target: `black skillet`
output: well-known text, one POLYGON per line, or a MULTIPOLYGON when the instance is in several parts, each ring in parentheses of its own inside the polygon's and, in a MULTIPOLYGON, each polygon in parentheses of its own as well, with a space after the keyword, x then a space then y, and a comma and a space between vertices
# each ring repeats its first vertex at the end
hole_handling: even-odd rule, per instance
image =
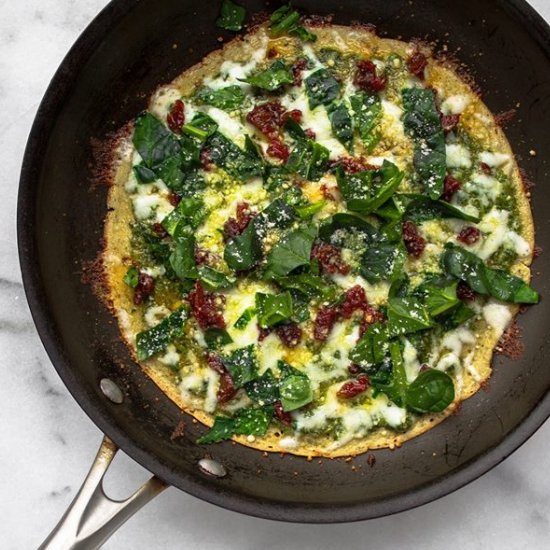
MULTIPOLYGON (((36 325, 51 360, 70 392, 100 429, 131 457, 169 484, 212 503, 247 514, 284 521, 325 523, 361 520, 390 514, 417 506, 447 494, 483 474, 521 445, 550 415, 550 369, 546 362, 550 352, 550 309, 543 303, 530 309, 518 319, 524 335, 525 353, 517 362, 497 357, 490 385, 465 403, 458 413, 424 435, 405 444, 401 449, 375 451, 376 465, 368 466, 366 454, 352 460, 308 460, 292 456, 268 455, 228 442, 208 447, 194 444, 205 427, 195 424, 161 393, 132 360, 120 339, 115 321, 81 278, 81 262, 94 260, 100 247, 107 189, 100 186, 91 187, 93 142, 124 125, 146 106, 147 98, 159 84, 167 82, 219 46, 218 37, 228 35, 214 26, 220 3, 185 0, 114 0, 97 16, 75 44, 57 72, 40 107, 27 146, 19 192, 18 215, 19 252, 26 292, 36 325), (99 384, 109 378, 122 390, 123 402, 118 404, 107 399, 99 384), (222 477, 211 476, 197 465, 208 454, 228 473, 222 477), (170 438, 175 427, 183 419, 187 423, 184 437, 170 438)), ((521 165, 538 185, 532 191, 538 245, 550 248, 550 188, 545 181, 550 143, 550 28, 523 0, 412 0, 328 1, 302 0, 295 3, 309 13, 334 14, 336 23, 348 23, 354 20, 376 24, 382 35, 407 39, 417 37, 440 41, 468 65, 493 113, 517 107, 517 116, 506 130, 521 165)), ((550 291, 550 255, 544 254, 534 264, 534 285, 545 297, 550 291)), ((239 1, 252 13, 267 8, 261 0, 239 1)))

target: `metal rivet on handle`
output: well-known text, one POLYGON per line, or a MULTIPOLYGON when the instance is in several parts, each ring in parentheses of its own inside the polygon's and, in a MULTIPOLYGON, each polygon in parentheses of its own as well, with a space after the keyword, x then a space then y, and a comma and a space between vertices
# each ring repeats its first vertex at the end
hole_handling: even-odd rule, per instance
POLYGON ((227 475, 227 470, 222 464, 217 461, 213 459, 208 458, 204 458, 198 461, 198 465, 201 471, 206 474, 216 477, 223 477, 227 475))
POLYGON ((112 402, 117 404, 121 404, 123 402, 124 398, 123 394, 120 388, 111 380, 107 378, 100 379, 100 388, 103 394, 112 402))

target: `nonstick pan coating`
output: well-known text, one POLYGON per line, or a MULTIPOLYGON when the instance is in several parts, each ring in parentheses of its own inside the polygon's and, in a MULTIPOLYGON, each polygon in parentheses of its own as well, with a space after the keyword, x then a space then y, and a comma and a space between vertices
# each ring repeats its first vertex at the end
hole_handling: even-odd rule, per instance
MULTIPOLYGON (((217 37, 225 34, 214 26, 220 3, 188 0, 114 0, 88 27, 61 65, 41 105, 28 144, 21 179, 18 210, 19 249, 26 292, 38 331, 53 363, 69 390, 94 422, 129 455, 170 484, 213 503, 244 513, 273 519, 302 522, 336 522, 371 518, 411 508, 449 493, 493 467, 526 440, 550 414, 550 369, 548 365, 550 330, 550 309, 543 303, 520 316, 526 352, 518 362, 497 357, 489 386, 463 404, 458 414, 397 450, 373 451, 377 463, 370 467, 365 454, 351 461, 303 458, 262 453, 229 442, 207 447, 193 443, 204 428, 186 416, 160 392, 132 360, 120 340, 116 323, 82 278, 82 262, 94 260, 100 248, 107 188, 92 185, 93 140, 103 140, 142 110, 155 87, 170 80, 218 46, 217 37), (223 479, 210 477, 199 470, 196 463, 207 455, 219 460, 229 472, 223 479), (98 384, 105 377, 114 380, 124 392, 123 404, 107 401, 98 384), (186 425, 184 437, 171 439, 174 428, 183 419, 186 425)), ((492 112, 506 111, 519 105, 515 119, 506 130, 521 165, 538 185, 532 190, 538 245, 550 248, 550 187, 545 182, 550 141, 550 31, 544 22, 524 1, 428 0, 313 1, 305 0, 294 3, 310 13, 335 14, 335 22, 346 23, 357 20, 376 24, 383 34, 408 39, 416 37, 440 41, 469 66, 492 112)), ((545 297, 550 287, 550 255, 544 253, 534 264, 534 285, 545 297)), ((262 1, 240 1, 252 12, 266 9, 262 1)))

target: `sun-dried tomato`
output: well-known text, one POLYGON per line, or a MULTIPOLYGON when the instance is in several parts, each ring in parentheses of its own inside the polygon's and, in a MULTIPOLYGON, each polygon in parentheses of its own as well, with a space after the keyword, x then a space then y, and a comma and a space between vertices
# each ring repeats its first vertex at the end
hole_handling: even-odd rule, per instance
POLYGON ((340 165, 346 174, 353 174, 364 171, 369 170, 373 170, 377 168, 370 164, 362 157, 357 157, 341 156, 331 162, 331 168, 334 168, 340 165))
POLYGON ((359 285, 356 285, 345 292, 343 301, 340 306, 340 313, 344 319, 350 319, 355 311, 360 311, 365 312, 369 305, 364 288, 359 285))
POLYGON ((223 230, 224 234, 224 238, 226 241, 239 235, 245 230, 255 214, 255 213, 251 211, 249 203, 243 201, 237 204, 236 213, 236 218, 229 218, 224 224, 223 230))
POLYGON ((277 56, 278 51, 274 48, 269 48, 267 52, 267 57, 268 59, 272 59, 277 56))
POLYGON ((447 175, 444 180, 444 189, 442 194, 441 199, 445 201, 450 202, 455 193, 459 190, 462 186, 461 182, 452 176, 451 175, 447 175))
POLYGON ((321 192, 323 196, 326 200, 335 201, 336 197, 334 196, 331 188, 325 184, 322 184, 320 187, 321 192))
POLYGON ((213 169, 214 165, 211 159, 211 153, 209 149, 207 148, 203 148, 200 153, 200 163, 202 168, 206 171, 210 171, 213 169))
POLYGON ((155 281, 153 277, 145 273, 140 272, 138 278, 138 283, 134 289, 134 293, 133 300, 135 305, 139 305, 143 303, 154 291, 155 287, 155 281))
POLYGON ((334 274, 338 273, 346 276, 350 270, 350 266, 343 261, 342 254, 342 249, 331 244, 321 241, 317 241, 314 245, 311 252, 311 258, 317 260, 322 270, 330 274, 334 274))
POLYGON ((257 326, 259 333, 258 338, 258 342, 261 342, 270 335, 273 329, 271 328, 267 328, 261 327, 258 323, 257 326))
POLYGON ((166 230, 162 225, 162 224, 157 222, 152 224, 151 228, 155 234, 161 238, 168 236, 168 232, 166 230))
POLYGON ((222 313, 222 309, 224 301, 223 295, 217 295, 205 292, 201 282, 197 281, 192 291, 189 293, 188 298, 191 308, 192 313, 199 325, 202 329, 211 328, 225 328, 225 321, 222 313))
POLYGON ((211 368, 219 374, 223 374, 226 369, 220 357, 216 353, 207 352, 206 358, 209 366, 211 368))
POLYGON ((237 390, 235 389, 233 380, 229 372, 225 371, 220 378, 220 383, 217 394, 217 399, 219 403, 224 403, 228 401, 235 395, 237 390))
POLYGON ((283 124, 285 124, 288 119, 291 118, 296 122, 299 123, 301 122, 303 114, 301 110, 297 109, 295 109, 288 111, 284 112, 281 118, 282 125, 283 124))
POLYGON ((316 133, 310 128, 306 128, 304 131, 305 134, 308 139, 315 140, 316 138, 316 133))
POLYGON ((285 109, 278 101, 272 101, 255 106, 247 115, 247 121, 254 126, 267 137, 274 138, 278 137, 279 129, 283 123, 282 119, 285 109))
POLYGON ((480 236, 480 231, 478 228, 471 226, 467 226, 462 229, 456 239, 467 245, 473 245, 479 240, 480 236))
POLYGON ((318 341, 325 341, 328 337, 339 316, 339 312, 336 307, 328 306, 322 306, 318 312, 314 324, 314 339, 318 341))
POLYGON ((290 153, 288 146, 282 142, 279 138, 272 138, 267 148, 266 152, 269 156, 280 159, 285 162, 288 160, 290 153))
POLYGON ((185 122, 185 108, 184 104, 182 100, 176 100, 172 106, 171 109, 166 118, 167 123, 169 127, 172 131, 176 133, 180 133, 183 126, 185 122))
POLYGON ((366 391, 370 387, 370 382, 366 374, 361 374, 355 379, 344 383, 338 391, 337 396, 344 399, 350 399, 366 391))
POLYGON ((196 246, 194 251, 195 263, 200 266, 201 265, 211 265, 215 264, 218 259, 216 255, 209 251, 200 247, 196 246))
POLYGON ((425 70, 427 66, 428 61, 425 55, 419 51, 415 51, 407 60, 407 65, 408 69, 413 75, 417 76, 420 80, 424 80, 425 76, 425 70))
POLYGON ((176 205, 177 207, 180 202, 182 197, 176 193, 172 192, 171 192, 168 197, 168 199, 171 205, 175 207, 176 205))
POLYGON ((355 376, 363 372, 360 366, 353 363, 351 363, 348 367, 348 371, 351 375, 355 376))
POLYGON ((293 348, 297 346, 300 342, 302 335, 302 330, 297 323, 290 323, 275 327, 275 332, 285 346, 289 348, 293 348))
POLYGON ((459 299, 463 301, 473 301, 475 298, 475 294, 473 290, 463 281, 459 281, 457 287, 456 294, 459 299))
POLYGON ((294 79, 293 85, 297 86, 301 86, 302 82, 302 75, 303 71, 307 68, 308 62, 306 58, 301 58, 296 61, 292 67, 292 71, 294 79))
POLYGON ((419 234, 417 226, 412 221, 408 220, 402 223, 402 234, 404 243, 407 250, 410 255, 416 258, 420 257, 426 246, 426 240, 419 234))
POLYGON ((289 425, 291 424, 292 420, 290 413, 284 411, 281 401, 277 400, 274 404, 274 414, 277 419, 283 423, 289 425))
POLYGON ((359 329, 359 339, 363 336, 369 326, 377 322, 381 323, 385 322, 385 318, 383 313, 369 305, 366 309, 363 316, 359 329))
POLYGON ((376 64, 369 60, 362 60, 357 63, 357 69, 353 82, 360 89, 371 92, 379 92, 385 89, 386 85, 386 78, 377 74, 376 64))
POLYGON ((445 135, 455 130, 460 120, 460 115, 456 114, 451 115, 441 115, 441 122, 445 135))
POLYGON ((480 163, 480 168, 482 172, 486 175, 491 175, 492 173, 492 169, 487 163, 483 162, 480 163))

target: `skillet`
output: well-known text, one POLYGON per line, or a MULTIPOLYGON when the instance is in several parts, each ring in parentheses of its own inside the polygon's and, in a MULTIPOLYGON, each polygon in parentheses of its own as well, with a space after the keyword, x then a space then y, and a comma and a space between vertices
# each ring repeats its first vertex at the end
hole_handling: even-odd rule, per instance
MULTIPOLYGON (((54 77, 40 107, 27 145, 20 182, 18 209, 19 254, 27 298, 41 339, 60 377, 88 415, 107 436, 83 489, 43 548, 96 548, 133 512, 169 484, 212 503, 247 514, 276 520, 319 523, 354 521, 396 513, 439 498, 480 476, 520 446, 550 416, 550 370, 546 364, 550 351, 550 310, 539 304, 518 318, 524 336, 525 352, 519 361, 496 358, 489 386, 464 403, 458 413, 398 450, 374 450, 375 465, 364 454, 350 462, 268 454, 227 442, 207 447, 195 445, 195 439, 206 430, 179 410, 134 363, 120 338, 115 320, 82 277, 82 263, 94 261, 100 249, 107 189, 94 184, 93 147, 145 108, 149 96, 159 84, 166 83, 219 45, 217 37, 231 38, 213 25, 219 10, 219 2, 203 2, 199 10, 193 0, 114 0, 98 15, 74 45, 54 77), (156 476, 125 503, 113 503, 102 494, 101 477, 118 446, 156 476), (173 430, 184 421, 185 433, 178 438, 173 430)), ((453 3, 443 0, 326 0, 300 0, 295 6, 319 15, 335 14, 335 23, 366 22, 375 24, 384 36, 437 40, 468 65, 490 109, 497 113, 517 107, 517 115, 506 132, 521 165, 538 185, 532 190, 537 242, 543 249, 550 245, 549 207, 550 188, 543 185, 550 142, 550 28, 524 0, 465 0, 453 3)), ((534 263, 534 286, 544 297, 550 288, 550 257, 544 254, 534 263)), ((251 14, 267 8, 261 0, 239 1, 251 14)))

